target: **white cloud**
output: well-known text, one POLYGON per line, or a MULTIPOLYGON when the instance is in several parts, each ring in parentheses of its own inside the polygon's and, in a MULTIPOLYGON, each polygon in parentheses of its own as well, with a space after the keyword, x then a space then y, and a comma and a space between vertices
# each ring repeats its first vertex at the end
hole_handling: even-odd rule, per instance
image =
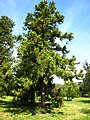
POLYGON ((55 75, 53 75, 54 79, 53 78, 53 83, 58 84, 64 84, 64 80, 59 77, 58 77, 55 75))

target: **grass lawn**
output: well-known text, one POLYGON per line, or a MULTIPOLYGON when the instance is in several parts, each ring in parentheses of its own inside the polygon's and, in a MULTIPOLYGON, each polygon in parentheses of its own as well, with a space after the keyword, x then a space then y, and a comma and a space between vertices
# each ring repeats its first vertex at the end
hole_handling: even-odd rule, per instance
POLYGON ((76 98, 72 100, 74 101, 64 101, 64 104, 62 108, 54 108, 49 114, 49 112, 44 114, 40 112, 39 108, 37 107, 35 110, 28 105, 27 106, 19 105, 20 104, 16 105, 16 104, 12 102, 12 97, 8 96, 10 97, 6 97, 0 98, 0 120, 90 120, 90 98, 76 98))

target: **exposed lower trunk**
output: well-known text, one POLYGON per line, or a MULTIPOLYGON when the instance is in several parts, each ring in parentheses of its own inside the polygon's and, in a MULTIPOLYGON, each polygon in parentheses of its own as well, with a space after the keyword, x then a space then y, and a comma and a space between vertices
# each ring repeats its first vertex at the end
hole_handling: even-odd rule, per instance
POLYGON ((45 109, 45 87, 44 82, 44 78, 42 76, 41 81, 41 108, 45 109))
POLYGON ((35 93, 33 89, 31 92, 31 103, 34 104, 35 104, 35 93))
POLYGON ((9 81, 8 80, 8 76, 6 75, 4 75, 4 82, 3 80, 4 84, 3 87, 5 92, 7 96, 10 95, 10 92, 8 87, 10 86, 7 86, 7 85, 9 81))
POLYGON ((45 93, 43 91, 41 94, 41 108, 45 108, 45 93))
POLYGON ((3 61, 1 57, 0 58, 0 65, 1 65, 3 61))

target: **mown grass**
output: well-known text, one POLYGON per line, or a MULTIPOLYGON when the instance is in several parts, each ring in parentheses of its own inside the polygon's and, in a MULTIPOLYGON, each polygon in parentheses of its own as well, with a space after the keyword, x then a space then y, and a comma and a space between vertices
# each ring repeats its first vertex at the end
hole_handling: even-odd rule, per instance
POLYGON ((50 109, 52 110, 45 113, 41 113, 41 112, 38 106, 32 108, 31 105, 27 104, 28 105, 22 105, 24 104, 20 105, 19 103, 17 104, 14 102, 12 102, 13 97, 9 97, 11 96, 7 97, 0 98, 0 120, 90 120, 90 98, 76 98, 72 100, 74 101, 64 101, 64 104, 62 108, 58 108, 50 109))

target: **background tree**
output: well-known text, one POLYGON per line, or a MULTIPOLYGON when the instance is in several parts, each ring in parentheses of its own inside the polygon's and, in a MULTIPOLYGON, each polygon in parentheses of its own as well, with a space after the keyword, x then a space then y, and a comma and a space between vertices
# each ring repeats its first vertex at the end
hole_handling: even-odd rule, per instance
POLYGON ((63 84, 63 88, 64 96, 67 97, 67 100, 71 100, 76 97, 78 97, 80 93, 79 92, 79 85, 75 83, 72 81, 66 81, 64 85, 63 84))
MULTIPOLYGON (((69 52, 66 47, 67 43, 73 39, 72 33, 62 33, 60 29, 59 30, 59 25, 63 23, 64 19, 64 16, 62 15, 56 10, 55 3, 53 2, 48 3, 46 0, 42 0, 38 5, 35 5, 35 12, 33 13, 28 13, 24 23, 24 27, 25 33, 21 39, 20 44, 20 48, 19 46, 18 51, 19 63, 17 68, 16 66, 16 75, 19 80, 23 77, 25 81, 27 77, 31 82, 33 87, 29 87, 29 91, 33 91, 33 96, 34 94, 34 92, 37 91, 40 93, 41 97, 41 107, 44 108, 45 106, 45 98, 47 95, 50 85, 53 86, 53 83, 51 79, 52 75, 57 74, 55 75, 59 76, 64 79, 67 80, 67 78, 71 78, 75 77, 76 73, 75 68, 75 64, 76 58, 75 60, 73 56, 71 59, 66 58, 66 54, 69 52), (66 40, 66 42, 64 46, 63 46, 56 42, 58 38, 61 41, 66 40)), ((21 87, 22 89, 22 85, 21 83, 21 87)), ((25 82, 24 80, 23 83, 25 82)), ((24 87, 23 90, 25 87, 24 85, 24 87)), ((35 98, 34 96, 32 97, 35 98)))
POLYGON ((80 90, 83 96, 86 96, 86 94, 90 95, 90 64, 86 61, 84 64, 85 75, 83 81, 83 82, 80 86, 80 90))
POLYGON ((12 33, 12 30, 14 26, 14 22, 6 16, 1 16, 0 21, 0 94, 6 93, 7 96, 9 93, 10 85, 10 81, 12 77, 12 71, 11 69, 12 61, 13 45, 14 45, 13 43, 14 41, 12 33))

